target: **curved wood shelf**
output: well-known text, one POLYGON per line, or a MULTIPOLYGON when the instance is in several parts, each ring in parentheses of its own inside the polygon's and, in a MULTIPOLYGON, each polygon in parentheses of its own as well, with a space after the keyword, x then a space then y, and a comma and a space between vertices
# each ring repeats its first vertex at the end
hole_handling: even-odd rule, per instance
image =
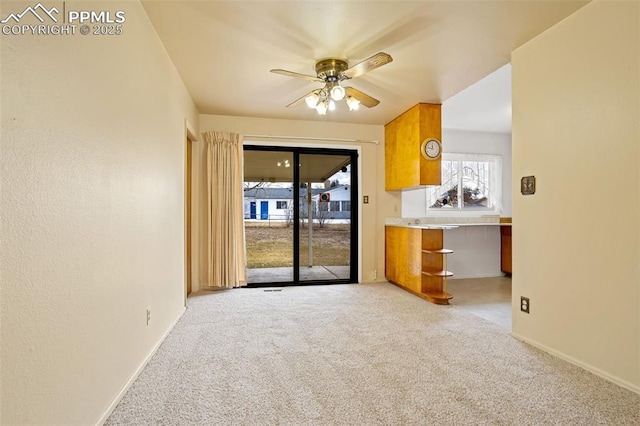
POLYGON ((429 276, 444 277, 452 277, 453 273, 449 271, 443 270, 424 270, 423 269, 422 274, 429 276))
POLYGON ((453 297, 451 294, 444 292, 425 292, 424 294, 429 301, 435 304, 444 305, 449 305, 449 300, 453 297))
POLYGON ((436 254, 452 254, 453 252, 453 250, 442 248, 444 249, 423 249, 422 251, 423 253, 436 254))

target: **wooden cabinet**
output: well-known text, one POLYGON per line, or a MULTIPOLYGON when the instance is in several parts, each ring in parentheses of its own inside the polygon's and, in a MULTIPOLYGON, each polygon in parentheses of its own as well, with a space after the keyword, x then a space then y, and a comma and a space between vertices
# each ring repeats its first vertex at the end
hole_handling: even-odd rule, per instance
POLYGON ((424 140, 430 138, 441 140, 441 105, 420 103, 411 108, 393 120, 385 126, 385 191, 412 189, 427 185, 441 185, 441 159, 427 160, 421 153, 421 145, 424 140))
POLYGON ((405 227, 385 226, 385 275, 387 280, 408 290, 415 294, 421 294, 422 290, 422 243, 421 230, 405 227))
POLYGON ((505 274, 510 275, 512 274, 512 226, 501 226, 501 269, 505 274))
POLYGON ((454 274, 446 270, 446 256, 454 252, 443 248, 443 229, 426 229, 392 226, 385 226, 385 277, 391 282, 435 304, 447 304, 452 297, 447 291, 447 279, 454 274))

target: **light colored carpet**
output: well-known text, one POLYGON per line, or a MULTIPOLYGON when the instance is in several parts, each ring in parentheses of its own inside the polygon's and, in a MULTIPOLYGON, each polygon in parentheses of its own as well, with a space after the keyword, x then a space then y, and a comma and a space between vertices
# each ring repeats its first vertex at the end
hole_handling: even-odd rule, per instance
POLYGON ((549 424, 572 425, 640 425, 640 396, 514 339, 502 328, 454 306, 434 306, 390 284, 285 287, 280 291, 242 289, 205 293, 189 298, 187 311, 107 421, 106 425, 477 425, 532 425, 549 424))

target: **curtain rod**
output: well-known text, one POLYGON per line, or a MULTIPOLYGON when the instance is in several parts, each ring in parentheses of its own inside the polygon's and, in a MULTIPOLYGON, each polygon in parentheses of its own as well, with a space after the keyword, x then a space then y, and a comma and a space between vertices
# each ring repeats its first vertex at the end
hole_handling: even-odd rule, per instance
POLYGON ((247 138, 272 139, 291 140, 301 140, 316 141, 337 142, 360 143, 373 143, 377 145, 380 143, 376 140, 347 139, 337 138, 306 137, 282 136, 267 135, 245 134, 244 137, 247 138))

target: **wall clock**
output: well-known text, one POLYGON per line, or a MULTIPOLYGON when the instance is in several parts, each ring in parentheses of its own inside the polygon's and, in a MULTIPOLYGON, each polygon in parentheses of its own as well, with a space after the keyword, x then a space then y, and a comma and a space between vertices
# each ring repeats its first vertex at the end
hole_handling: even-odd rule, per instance
POLYGON ((440 141, 434 138, 427 138, 422 142, 421 147, 421 153, 425 158, 429 160, 433 160, 437 159, 441 156, 442 150, 442 146, 440 141))

